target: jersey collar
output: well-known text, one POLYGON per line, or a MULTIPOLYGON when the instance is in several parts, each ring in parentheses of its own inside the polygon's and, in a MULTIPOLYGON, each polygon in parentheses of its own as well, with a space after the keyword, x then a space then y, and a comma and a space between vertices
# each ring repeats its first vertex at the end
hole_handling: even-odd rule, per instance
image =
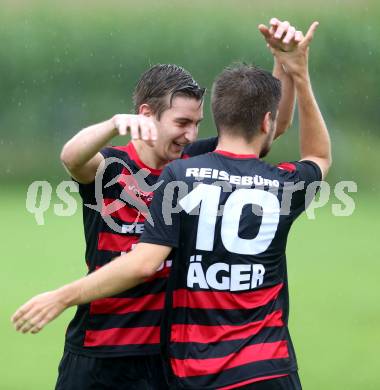
POLYGON ((223 155, 228 157, 235 158, 246 159, 250 159, 254 158, 258 159, 258 156, 255 154, 237 154, 219 149, 217 149, 213 152, 215 153, 223 155))
POLYGON ((162 173, 162 169, 157 169, 150 167, 143 162, 141 160, 139 157, 135 147, 132 142, 129 142, 125 149, 129 156, 136 164, 139 168, 141 168, 149 170, 152 175, 158 176, 162 173))

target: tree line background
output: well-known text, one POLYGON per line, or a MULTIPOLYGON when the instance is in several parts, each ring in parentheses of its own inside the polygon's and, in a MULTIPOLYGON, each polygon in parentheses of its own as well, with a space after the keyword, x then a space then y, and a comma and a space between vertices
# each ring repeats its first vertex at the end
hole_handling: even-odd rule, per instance
MULTIPOLYGON (((131 95, 135 84, 142 72, 155 63, 176 63, 188 69, 200 83, 210 91, 213 79, 224 67, 236 61, 246 61, 271 70, 272 57, 257 29, 259 23, 267 23, 272 16, 289 20, 304 32, 313 20, 321 21, 311 48, 310 68, 314 89, 331 133, 333 142, 334 162, 328 181, 356 180, 361 190, 373 192, 380 188, 375 179, 380 177, 377 168, 377 151, 380 146, 378 123, 379 86, 378 67, 380 56, 378 41, 380 30, 378 20, 380 7, 376 1, 317 1, 312 3, 271 1, 266 4, 259 1, 147 1, 87 1, 77 2, 69 0, 64 2, 28 1, 4 1, 0 16, 1 43, 0 48, 0 177, 1 183, 29 183, 35 180, 61 180, 66 177, 59 161, 59 153, 63 143, 84 126, 109 118, 114 114, 133 111, 131 95)), ((295 119, 293 128, 275 145, 270 161, 298 159, 297 123, 295 119)), ((201 126, 200 137, 215 134, 210 112, 208 92, 205 107, 205 119, 201 126)), ((125 143, 126 139, 118 139, 116 143, 125 143)))

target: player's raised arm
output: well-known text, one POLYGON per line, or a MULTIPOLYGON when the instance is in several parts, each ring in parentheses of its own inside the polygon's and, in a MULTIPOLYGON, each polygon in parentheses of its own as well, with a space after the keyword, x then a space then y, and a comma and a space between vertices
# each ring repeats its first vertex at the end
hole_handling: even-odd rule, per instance
POLYGON ((328 130, 313 93, 308 68, 308 62, 309 46, 319 22, 314 22, 310 27, 305 38, 301 32, 297 32, 297 39, 299 42, 294 50, 285 52, 274 47, 270 48, 279 61, 285 68, 287 73, 291 75, 295 86, 298 100, 298 104, 300 128, 300 152, 302 160, 310 160, 316 163, 320 168, 322 172, 322 176, 325 177, 331 164, 331 144, 328 130))
POLYGON ((83 278, 62 287, 56 290, 44 293, 36 296, 27 302, 17 310, 11 319, 17 331, 24 333, 38 333, 43 327, 54 319, 70 306, 78 305, 88 303, 94 300, 111 296, 131 288, 137 285, 153 275, 157 270, 162 262, 167 258, 172 248, 167 246, 144 243, 136 244, 135 249, 127 254, 120 256, 110 263, 83 278))
MULTIPOLYGON (((277 124, 275 138, 283 134, 291 126, 293 119, 295 103, 295 96, 296 98, 294 83, 292 78, 285 70, 282 64, 277 59, 274 55, 274 62, 273 75, 281 81, 281 87, 282 93, 277 118, 277 124)), ((297 39, 296 28, 287 21, 281 21, 276 18, 271 18, 269 27, 263 24, 258 25, 259 30, 269 46, 275 47, 279 50, 286 51, 294 50, 298 42, 297 39)))
POLYGON ((104 159, 102 155, 99 151, 114 137, 118 135, 126 135, 129 130, 133 139, 140 139, 152 142, 156 140, 157 136, 157 131, 153 121, 149 117, 142 115, 117 114, 110 119, 100 123, 88 127, 82 130, 78 133, 64 145, 61 154, 61 161, 72 177, 82 184, 86 184, 92 182, 95 178, 96 172, 100 164, 104 159))
POLYGON ((273 75, 281 81, 281 98, 278 111, 277 118, 277 123, 276 130, 275 139, 286 132, 287 129, 290 128, 292 123, 294 114, 295 102, 296 95, 293 80, 284 70, 281 64, 274 57, 274 62, 273 75))

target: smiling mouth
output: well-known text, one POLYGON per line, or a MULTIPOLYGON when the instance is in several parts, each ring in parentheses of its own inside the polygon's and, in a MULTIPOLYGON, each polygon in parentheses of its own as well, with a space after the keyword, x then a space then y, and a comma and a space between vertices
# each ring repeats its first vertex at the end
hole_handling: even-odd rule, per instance
POLYGON ((186 143, 181 143, 173 142, 173 144, 177 146, 182 148, 186 146, 188 144, 186 143))

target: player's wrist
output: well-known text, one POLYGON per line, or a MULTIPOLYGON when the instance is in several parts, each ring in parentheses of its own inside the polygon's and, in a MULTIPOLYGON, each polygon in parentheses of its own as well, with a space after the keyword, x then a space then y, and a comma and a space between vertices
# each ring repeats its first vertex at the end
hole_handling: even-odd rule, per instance
POLYGON ((307 70, 305 71, 295 72, 292 76, 294 83, 296 89, 303 88, 301 87, 309 86, 311 82, 310 81, 310 77, 308 72, 307 70))
POLYGON ((75 288, 74 284, 70 284, 62 287, 56 290, 57 301, 58 301, 60 305, 62 305, 65 309, 75 305, 79 304, 79 297, 80 299, 79 289, 75 288))

